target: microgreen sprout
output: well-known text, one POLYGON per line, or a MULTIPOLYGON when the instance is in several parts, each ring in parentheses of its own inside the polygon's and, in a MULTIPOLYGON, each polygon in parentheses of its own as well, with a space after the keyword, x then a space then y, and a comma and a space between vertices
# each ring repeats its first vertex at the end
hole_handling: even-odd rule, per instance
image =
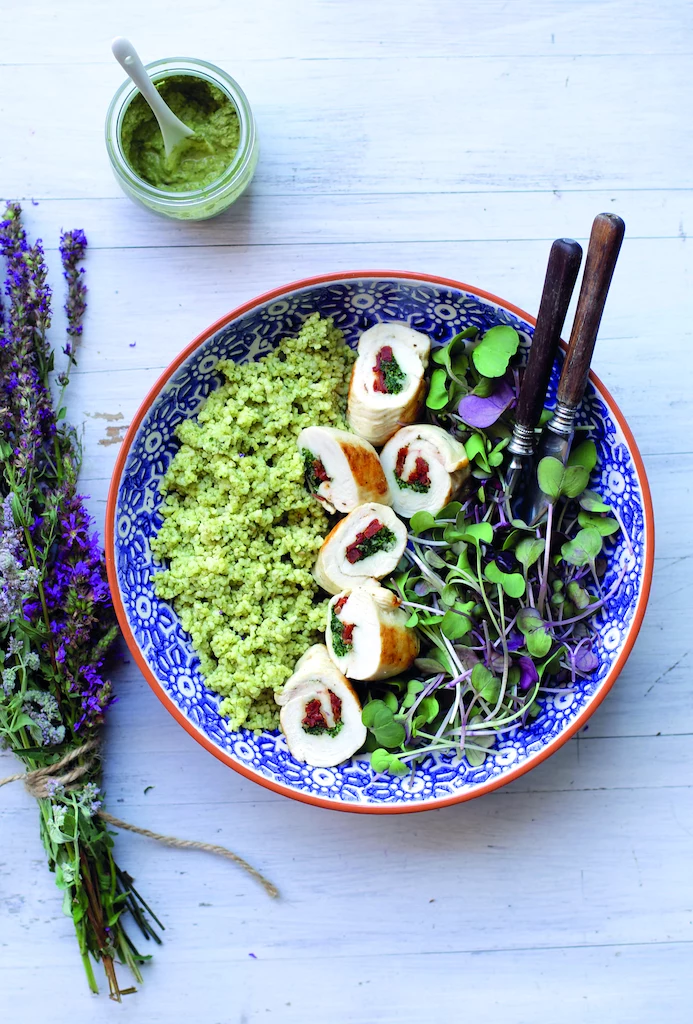
POLYGON ((422 651, 407 679, 370 683, 363 714, 374 771, 404 776, 430 753, 463 756, 471 767, 481 765, 499 737, 530 725, 546 700, 569 689, 599 666, 599 638, 591 622, 615 595, 631 563, 627 555, 605 594, 600 583, 605 552, 611 551, 620 532, 632 557, 632 546, 619 514, 588 484, 599 460, 596 444, 582 434, 571 450, 567 464, 551 458, 542 459, 537 468, 539 485, 549 501, 540 522, 529 525, 511 513, 504 472, 505 450, 511 436, 519 376, 515 361, 520 338, 511 327, 499 326, 478 335, 475 329, 464 332, 433 352, 427 404, 430 417, 464 444, 471 470, 464 492, 436 515, 424 510, 411 517, 405 569, 386 583, 398 595, 422 641, 422 651))

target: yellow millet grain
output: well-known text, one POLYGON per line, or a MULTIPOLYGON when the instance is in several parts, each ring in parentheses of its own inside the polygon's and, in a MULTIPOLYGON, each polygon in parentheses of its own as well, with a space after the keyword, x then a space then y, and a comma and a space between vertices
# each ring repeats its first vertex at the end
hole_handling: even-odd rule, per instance
POLYGON ((233 728, 270 729, 278 724, 274 695, 290 675, 296 661, 324 630, 326 601, 316 601, 318 587, 310 574, 328 524, 326 514, 304 488, 304 465, 295 442, 300 430, 315 423, 346 428, 344 417, 351 366, 355 357, 332 322, 313 314, 294 338, 284 339, 270 355, 246 364, 219 363, 225 382, 208 397, 196 419, 183 422, 176 431, 181 444, 164 479, 163 525, 152 542, 152 551, 167 567, 153 577, 157 594, 172 603, 198 654, 208 687, 224 697, 220 707, 233 728))

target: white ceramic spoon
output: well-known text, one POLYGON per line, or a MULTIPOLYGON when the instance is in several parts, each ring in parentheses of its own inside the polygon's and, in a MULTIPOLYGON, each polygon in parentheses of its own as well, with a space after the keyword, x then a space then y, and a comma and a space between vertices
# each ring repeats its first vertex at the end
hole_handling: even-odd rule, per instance
POLYGON ((170 159, 172 153, 184 140, 194 135, 194 131, 184 124, 171 110, 164 101, 151 80, 134 47, 129 40, 123 37, 118 37, 112 41, 111 48, 116 59, 136 86, 152 110, 158 122, 163 138, 166 160, 170 159))

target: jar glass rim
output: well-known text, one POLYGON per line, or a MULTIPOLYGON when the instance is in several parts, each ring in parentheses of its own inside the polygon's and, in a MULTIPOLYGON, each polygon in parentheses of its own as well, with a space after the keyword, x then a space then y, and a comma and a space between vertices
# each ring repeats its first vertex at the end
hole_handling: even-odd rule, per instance
POLYGON ((122 146, 121 133, 123 118, 138 89, 129 79, 125 80, 116 92, 110 104, 106 119, 106 141, 111 159, 118 172, 132 188, 152 199, 170 202, 183 206, 187 204, 196 205, 201 199, 211 200, 233 186, 243 175, 252 156, 255 138, 255 129, 253 116, 245 94, 236 81, 222 69, 208 62, 192 58, 162 58, 144 66, 154 81, 180 75, 186 75, 203 79, 226 94, 238 113, 240 132, 239 145, 232 161, 222 174, 203 188, 180 191, 160 189, 136 174, 126 159, 122 146))

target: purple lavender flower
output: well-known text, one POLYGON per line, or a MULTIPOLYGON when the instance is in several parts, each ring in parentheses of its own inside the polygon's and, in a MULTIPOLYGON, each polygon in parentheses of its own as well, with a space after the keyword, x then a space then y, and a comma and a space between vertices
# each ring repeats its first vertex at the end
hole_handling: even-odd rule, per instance
POLYGON ((94 782, 88 782, 81 790, 78 797, 78 803, 81 809, 91 817, 101 808, 102 801, 99 797, 100 789, 94 782))
POLYGON ((73 341, 68 341, 63 351, 68 355, 71 365, 75 364, 75 351, 83 330, 82 322, 86 309, 86 286, 83 281, 84 269, 77 266, 84 259, 88 242, 82 229, 61 233, 60 248, 64 276, 68 283, 68 296, 64 307, 68 322, 67 333, 73 341))
POLYGON ((5 218, 0 224, 0 253, 7 261, 5 293, 9 301, 4 314, 0 384, 0 437, 11 445, 15 478, 31 478, 40 466, 43 450, 55 433, 56 424, 47 380, 51 357, 46 335, 50 322, 50 290, 46 282, 46 268, 41 243, 29 246, 20 220, 21 210, 18 204, 8 204, 5 218))
POLYGON ((22 601, 26 595, 35 592, 39 581, 39 571, 33 567, 24 568, 23 558, 22 532, 16 527, 12 508, 14 494, 8 494, 2 503, 2 531, 0 535, 0 625, 10 623, 22 614, 22 601))
POLYGON ((47 746, 57 745, 63 742, 65 737, 65 728, 57 701, 54 695, 44 690, 33 689, 27 691, 24 698, 23 711, 31 720, 30 730, 38 743, 47 746))

